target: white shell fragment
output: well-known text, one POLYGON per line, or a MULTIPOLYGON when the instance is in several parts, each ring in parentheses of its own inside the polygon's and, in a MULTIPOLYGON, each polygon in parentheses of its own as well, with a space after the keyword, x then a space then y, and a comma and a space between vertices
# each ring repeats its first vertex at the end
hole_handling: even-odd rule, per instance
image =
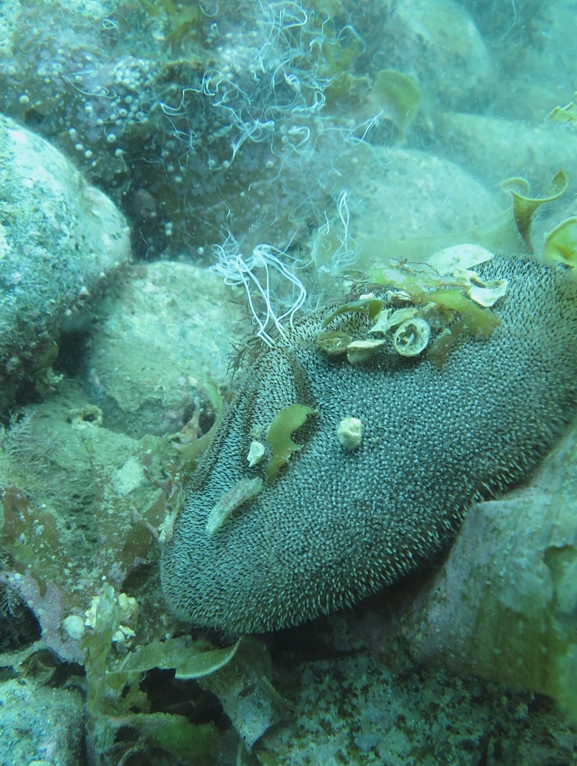
POLYGON ((385 340, 359 340, 351 342, 347 347, 347 359, 352 364, 363 364, 371 358, 385 342, 385 340))
POLYGON ((468 292, 468 296, 475 302, 484 307, 489 308, 493 306, 496 302, 506 294, 508 283, 507 279, 496 280, 485 284, 479 279, 477 279, 478 283, 472 285, 468 292))
POLYGON ((343 448, 350 451, 356 449, 360 444, 362 437, 362 430, 363 428, 360 419, 353 417, 348 417, 341 420, 336 430, 336 434, 339 441, 343 448))
POLYGON ((392 309, 383 309, 377 316, 374 325, 368 330, 372 334, 381 333, 385 334, 389 329, 389 318, 392 313, 392 309))
POLYGON ((418 309, 414 307, 405 307, 397 310, 393 312, 389 319, 389 327, 391 328, 399 325, 408 320, 413 318, 418 312, 418 309))
POLYGON ((425 349, 429 342, 430 338, 430 326, 423 318, 414 318, 406 321, 401 324, 396 331, 393 337, 393 344, 395 349, 401 356, 410 357, 418 355, 425 349))
POLYGON ((250 445, 249 451, 247 457, 249 463, 249 467, 252 467, 260 462, 265 452, 265 448, 263 444, 259 441, 253 440, 250 445))
POLYGON ((263 480, 259 477, 252 479, 242 479, 235 484, 232 488, 225 493, 211 510, 208 516, 205 529, 207 534, 211 535, 221 528, 234 511, 247 501, 255 496, 261 491, 263 484, 263 480))
POLYGON ((377 315, 375 323, 369 330, 370 334, 381 333, 385 333, 390 329, 413 317, 418 313, 418 309, 413 307, 405 307, 394 311, 391 309, 384 309, 377 315))
POLYGON ((467 269, 485 262, 494 258, 494 254, 479 245, 469 244, 462 244, 435 252, 427 259, 427 263, 440 274, 445 275, 452 274, 454 271, 467 269))

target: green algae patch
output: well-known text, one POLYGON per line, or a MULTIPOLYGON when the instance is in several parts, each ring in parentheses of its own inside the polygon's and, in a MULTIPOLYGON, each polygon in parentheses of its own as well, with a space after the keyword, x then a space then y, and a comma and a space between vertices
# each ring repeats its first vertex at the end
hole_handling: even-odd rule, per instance
POLYGON ((390 120, 398 130, 400 138, 403 139, 417 112, 420 104, 421 94, 417 84, 409 77, 397 70, 379 70, 368 97, 369 103, 378 110, 378 115, 382 118, 390 120))
POLYGON ((319 415, 317 411, 309 406, 298 404, 292 404, 282 409, 274 418, 268 429, 266 439, 272 448, 272 454, 267 468, 266 481, 270 481, 275 474, 288 462, 292 454, 300 449, 301 445, 295 443, 291 438, 293 433, 305 423, 309 415, 319 415))
POLYGON ((333 312, 323 321, 322 326, 325 327, 336 317, 346 313, 350 313, 359 312, 368 314, 370 320, 373 321, 378 315, 382 311, 384 303, 382 299, 371 296, 349 302, 339 307, 333 312))
POLYGON ((190 636, 183 636, 178 638, 161 641, 155 641, 145 645, 130 654, 113 670, 108 674, 131 673, 144 673, 154 668, 163 669, 174 669, 176 678, 180 680, 188 680, 200 678, 224 667, 234 656, 239 646, 241 639, 229 648, 216 649, 204 641, 192 642, 190 636))
POLYGON ((213 764, 222 746, 223 734, 212 724, 193 725, 183 716, 164 713, 149 713, 150 701, 139 685, 145 673, 154 668, 188 671, 184 678, 196 678, 221 668, 235 655, 239 642, 226 649, 216 649, 206 642, 193 642, 189 636, 149 643, 119 659, 116 649, 119 633, 130 636, 129 625, 136 627, 137 615, 136 601, 116 592, 105 582, 99 595, 93 598, 90 610, 86 613, 88 630, 82 642, 85 658, 88 715, 87 724, 88 741, 92 751, 99 754, 102 763, 113 762, 107 760, 118 747, 117 736, 120 729, 129 727, 139 732, 141 739, 157 745, 173 756, 184 758, 183 764, 213 764))
POLYGON ((493 313, 487 305, 479 302, 490 298, 493 303, 505 294, 507 286, 505 281, 485 283, 474 272, 467 270, 457 270, 452 274, 440 274, 428 264, 396 262, 388 266, 376 265, 370 269, 368 276, 372 282, 389 287, 388 295, 393 302, 411 303, 420 308, 415 317, 424 319, 440 332, 428 351, 428 357, 438 368, 442 367, 448 354, 463 334, 471 335, 476 339, 489 336, 500 323, 500 319, 493 313))
POLYGON ((558 106, 553 109, 549 116, 553 121, 571 125, 573 127, 577 128, 577 91, 574 95, 575 100, 563 107, 558 106))
POLYGON ((570 267, 575 267, 577 264, 577 217, 572 217, 565 220, 552 230, 546 237, 544 245, 543 253, 546 260, 561 262, 570 267))
POLYGON ((480 306, 465 294, 471 289, 472 281, 468 272, 464 277, 457 273, 453 276, 439 274, 426 264, 412 264, 398 263, 391 268, 376 266, 369 271, 369 277, 374 283, 394 287, 398 292, 391 297, 407 300, 417 305, 424 306, 432 303, 442 310, 447 312, 447 318, 452 319, 454 312, 459 312, 468 329, 476 336, 490 334, 500 321, 491 311, 480 306))
POLYGON ((530 252, 534 251, 531 239, 530 233, 533 216, 537 209, 543 204, 557 200, 566 192, 568 185, 568 179, 566 173, 560 169, 553 179, 545 196, 541 198, 529 197, 530 185, 526 179, 517 177, 508 179, 501 183, 501 190, 510 193, 513 199, 513 214, 519 232, 530 252))
POLYGON ((500 324, 500 319, 489 310, 481 308, 459 291, 450 289, 448 290, 440 290, 427 294, 427 300, 432 302, 443 308, 458 312, 461 316, 466 327, 475 337, 490 335, 495 328, 500 324))
POLYGON ((190 723, 186 717, 181 715, 156 712, 145 714, 132 714, 120 720, 122 724, 130 727, 138 732, 141 738, 159 747, 177 759, 184 766, 208 766, 217 761, 221 750, 222 735, 213 723, 197 725, 190 723))

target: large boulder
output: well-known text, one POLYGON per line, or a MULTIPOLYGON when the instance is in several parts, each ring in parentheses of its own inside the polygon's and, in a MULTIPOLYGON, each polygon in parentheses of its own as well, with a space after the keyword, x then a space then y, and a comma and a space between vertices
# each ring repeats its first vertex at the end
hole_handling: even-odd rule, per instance
POLYGON ((99 319, 91 326, 88 350, 86 379, 91 397, 102 410, 106 427, 140 438, 147 433, 158 435, 180 431, 196 410, 206 402, 205 385, 207 376, 211 376, 220 388, 229 384, 228 359, 232 342, 241 338, 242 329, 241 320, 245 314, 242 307, 227 300, 232 293, 219 276, 188 263, 161 262, 137 265, 99 307, 99 319))
POLYGON ((123 217, 111 202, 97 189, 91 186, 67 159, 46 141, 6 117, 0 116, 0 319, 0 411, 9 405, 22 381, 55 360, 59 335, 63 328, 77 326, 93 299, 101 294, 108 279, 128 261, 130 253, 128 231, 123 217))

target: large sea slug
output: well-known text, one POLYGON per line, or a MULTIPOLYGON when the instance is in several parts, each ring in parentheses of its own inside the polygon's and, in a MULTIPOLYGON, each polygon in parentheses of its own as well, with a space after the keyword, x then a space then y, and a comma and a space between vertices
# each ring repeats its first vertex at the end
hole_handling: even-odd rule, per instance
MULTIPOLYGON (((163 588, 169 605, 182 619, 234 633, 265 631, 293 625, 350 604, 390 583, 434 555, 453 539, 470 504, 507 489, 527 477, 573 416, 577 399, 577 287, 564 266, 548 266, 531 259, 497 257, 477 269, 483 279, 507 279, 507 290, 491 310, 499 320, 491 333, 481 339, 463 333, 441 366, 426 351, 410 357, 397 354, 390 337, 381 337, 361 363, 344 353, 328 354, 316 345, 320 333, 332 331, 336 339, 367 340, 374 322, 367 311, 335 312, 335 305, 310 313, 270 347, 264 347, 246 371, 242 385, 189 486, 187 500, 163 546, 161 567, 163 588), (352 417, 361 423, 362 435, 351 450, 338 436, 339 424, 352 417), (285 440, 277 436, 284 419, 285 440), (207 524, 211 512, 219 524, 207 524), (268 430, 275 420, 275 439, 268 430)), ((387 304, 390 294, 385 287, 374 293, 387 304)), ((431 343, 443 331, 432 326, 431 343)))

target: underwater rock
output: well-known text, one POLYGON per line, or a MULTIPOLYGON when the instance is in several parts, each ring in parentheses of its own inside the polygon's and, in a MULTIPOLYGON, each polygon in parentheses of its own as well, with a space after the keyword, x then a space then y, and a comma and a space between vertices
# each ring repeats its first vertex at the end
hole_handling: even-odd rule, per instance
POLYGON ((12 766, 44 766, 50 764, 56 766, 77 766, 84 761, 83 733, 84 701, 80 691, 43 686, 22 678, 3 681, 0 686, 0 763, 12 766))
POLYGON ((289 721, 271 728, 253 747, 262 766, 317 764, 358 766, 437 766, 448 764, 475 766, 484 763, 494 766, 538 766, 572 763, 576 735, 547 699, 525 691, 513 690, 471 677, 461 678, 447 671, 417 665, 402 641, 395 642, 385 664, 378 663, 369 651, 361 647, 319 652, 319 634, 325 621, 319 621, 287 639, 289 661, 275 664, 275 686, 293 705, 293 715, 289 721), (316 654, 301 659, 295 650, 308 640, 315 642, 316 654))
MULTIPOLYGON (((552 176, 562 167, 572 179, 577 177, 577 135, 554 123, 535 125, 530 123, 474 114, 448 112, 438 118, 436 125, 439 138, 451 160, 461 162, 489 184, 502 181, 508 177, 522 175, 530 179, 541 179, 552 176)), ((544 119, 548 114, 545 107, 542 114, 544 119)))
POLYGON ((53 362, 58 352, 56 342, 62 329, 79 321, 97 296, 101 295, 108 279, 129 260, 130 253, 128 235, 124 219, 111 202, 97 189, 87 184, 84 178, 65 157, 47 142, 7 118, 0 116, 0 282, 3 294, 0 306, 0 411, 8 405, 22 381, 53 362))
POLYGON ((181 619, 235 633, 264 631, 293 625, 350 604, 390 583, 440 551, 453 539, 460 523, 473 502, 493 496, 526 477, 555 440, 573 413, 577 396, 577 288, 564 267, 547 267, 529 259, 497 257, 477 267, 481 279, 508 279, 509 290, 493 309, 497 326, 480 341, 465 333, 438 367, 426 352, 416 357, 401 357, 387 344, 364 365, 351 365, 343 355, 329 356, 315 346, 316 335, 326 329, 344 332, 353 339, 364 338, 373 326, 364 302, 352 302, 350 311, 335 311, 335 304, 312 313, 256 356, 206 455, 191 478, 187 499, 162 550, 161 574, 166 601, 181 619), (295 404, 316 414, 286 426, 286 438, 297 446, 286 465, 271 476, 266 470, 272 454, 250 468, 246 459, 252 439, 263 439, 271 422, 295 404), (237 482, 261 477, 263 490, 241 506, 215 536, 205 530, 209 512, 237 482), (343 450, 334 433, 344 417, 356 417, 363 423, 363 438, 356 450, 343 450))
MULTIPOLYGON (((383 258, 383 251, 391 243, 398 243, 411 238, 450 234, 469 230, 494 219, 502 210, 490 192, 480 183, 452 161, 423 152, 401 148, 388 148, 359 146, 345 164, 348 181, 347 192, 350 210, 348 235, 358 248, 360 257, 367 266, 374 260, 383 258)), ((390 254, 396 256, 393 246, 390 254)))
POLYGON ((411 76, 416 80, 429 103, 434 103, 436 99, 446 106, 454 108, 456 104, 470 105, 472 92, 477 99, 486 91, 491 79, 491 60, 483 39, 472 18, 460 2, 450 0, 399 0, 383 29, 383 45, 389 56, 389 64, 411 76))
POLYGON ((430 662, 462 674, 473 674, 518 688, 522 687, 551 696, 577 719, 577 431, 575 427, 543 464, 529 486, 497 500, 477 504, 470 510, 448 559, 434 579, 429 592, 419 597, 402 630, 409 638, 411 650, 419 661, 430 662))
POLYGON ((202 385, 204 376, 210 374, 219 386, 228 382, 228 355, 231 343, 242 340, 242 331, 238 328, 244 316, 243 308, 230 301, 229 290, 216 275, 189 264, 162 261, 135 267, 124 282, 100 305, 99 320, 91 327, 87 366, 87 385, 102 411, 106 427, 140 438, 146 434, 174 433, 181 430, 200 403, 206 400, 202 385))

